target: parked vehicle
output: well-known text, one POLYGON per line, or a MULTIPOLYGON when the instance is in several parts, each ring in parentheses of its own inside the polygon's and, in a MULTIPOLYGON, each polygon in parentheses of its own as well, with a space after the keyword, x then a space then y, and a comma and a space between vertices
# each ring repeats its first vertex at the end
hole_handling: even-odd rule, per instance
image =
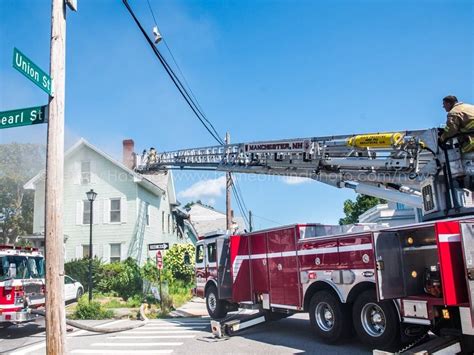
POLYGON ((71 301, 79 301, 80 297, 84 294, 84 288, 82 284, 78 281, 74 279, 69 276, 65 275, 64 281, 65 281, 64 289, 65 295, 65 300, 66 302, 71 301))
POLYGON ((45 274, 44 259, 40 252, 33 248, 2 245, 0 247, 0 323, 17 323, 29 321, 36 319, 36 316, 28 312, 28 308, 36 308, 44 306, 45 302, 45 287, 44 278, 45 274))

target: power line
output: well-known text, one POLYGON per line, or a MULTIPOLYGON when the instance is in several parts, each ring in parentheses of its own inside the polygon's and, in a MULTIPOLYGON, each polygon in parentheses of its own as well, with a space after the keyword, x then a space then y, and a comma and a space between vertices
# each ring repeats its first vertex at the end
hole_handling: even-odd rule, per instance
POLYGON ((261 216, 257 215, 256 214, 252 212, 252 216, 255 217, 259 218, 266 221, 270 222, 277 225, 282 225, 283 223, 278 222, 261 216))

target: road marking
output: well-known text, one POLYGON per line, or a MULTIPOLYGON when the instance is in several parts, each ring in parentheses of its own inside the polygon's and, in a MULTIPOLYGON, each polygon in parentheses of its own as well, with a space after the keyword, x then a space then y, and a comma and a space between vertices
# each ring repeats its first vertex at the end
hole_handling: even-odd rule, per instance
MULTIPOLYGON (((33 345, 21 350, 15 351, 10 353, 10 355, 26 355, 34 351, 36 351, 45 347, 46 343, 43 339, 43 341, 33 345)), ((124 321, 125 320, 116 320, 118 321, 114 321, 101 324, 95 327, 100 328, 101 328, 114 324, 124 321)), ((82 330, 79 331, 71 334, 66 335, 69 337, 72 337, 84 334, 84 333, 88 333, 88 331, 82 330)))
POLYGON ((122 350, 124 351, 116 350, 111 350, 99 349, 95 350, 91 349, 76 349, 78 350, 73 350, 69 353, 74 354, 125 354, 123 355, 135 354, 139 355, 144 354, 142 355, 149 354, 169 354, 173 352, 173 350, 122 350))
POLYGON ((168 339, 177 338, 175 339, 189 338, 193 338, 196 336, 194 335, 160 335, 152 336, 154 335, 146 336, 136 336, 130 335, 132 336, 122 336, 108 337, 108 339, 168 339))
POLYGON ((176 330, 174 329, 183 330, 187 330, 200 329, 209 328, 205 326, 188 327, 172 326, 157 326, 151 325, 153 326, 146 326, 141 329, 147 329, 166 330, 176 330))
POLYGON ((139 330, 135 330, 131 331, 127 331, 126 334, 172 334, 185 333, 189 333, 198 332, 198 330, 182 330, 170 331, 150 330, 143 330, 137 331, 139 330))
POLYGON ((115 347, 119 346, 121 347, 125 347, 129 346, 136 347, 160 346, 179 346, 184 344, 181 342, 165 342, 159 343, 161 342, 140 343, 123 343, 119 342, 121 343, 94 343, 90 345, 92 346, 96 346, 115 347))

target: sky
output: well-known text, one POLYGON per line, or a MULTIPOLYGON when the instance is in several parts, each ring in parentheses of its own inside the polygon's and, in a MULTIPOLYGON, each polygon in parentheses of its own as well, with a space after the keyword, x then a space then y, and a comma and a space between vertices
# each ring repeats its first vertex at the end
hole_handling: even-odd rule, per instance
MULTIPOLYGON (((162 34, 199 103, 222 137, 228 130, 233 143, 276 139, 429 128, 443 125, 446 115, 441 106, 441 98, 452 93, 465 102, 474 102, 474 0, 321 0, 317 1, 209 0, 149 0, 162 34)), ((66 118, 66 145, 71 145, 81 137, 120 160, 122 139, 133 138, 137 152, 152 146, 159 151, 214 145, 214 141, 193 115, 162 68, 120 0, 78 0, 78 13, 67 13, 66 118)), ((49 71, 50 0, 0 0, 0 111, 47 104, 47 96, 12 67, 13 48, 17 47, 45 71, 49 71)), ((239 175, 238 180, 247 208, 253 211, 255 229, 299 222, 336 223, 342 217, 343 200, 356 197, 352 191, 336 189, 316 182, 265 176, 239 175)), ((175 172, 176 187, 181 203, 199 199, 224 211, 224 177, 218 173, 175 172)), ((0 144, 14 142, 46 143, 46 125, 0 129, 0 144)), ((154 24, 146 0, 128 0, 150 35, 154 24)), ((157 48, 174 65, 168 49, 161 42, 157 48)))

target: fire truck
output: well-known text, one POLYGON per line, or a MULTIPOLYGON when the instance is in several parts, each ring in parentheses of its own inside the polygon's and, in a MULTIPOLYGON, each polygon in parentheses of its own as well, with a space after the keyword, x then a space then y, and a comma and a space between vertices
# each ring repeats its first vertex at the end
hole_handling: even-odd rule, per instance
POLYGON ((438 143, 438 129, 412 131, 321 137, 235 144, 158 153, 153 149, 136 157, 136 170, 147 174, 164 169, 190 169, 305 177, 339 188, 349 188, 361 193, 401 203, 421 210, 423 222, 401 227, 374 229, 369 226, 356 226, 347 231, 343 227, 317 224, 298 224, 237 235, 222 233, 207 236, 197 243, 196 262, 196 293, 205 298, 210 317, 219 320, 211 323, 216 335, 231 334, 259 323, 298 312, 309 312, 311 327, 317 336, 330 343, 337 343, 355 333, 360 339, 376 348, 393 349, 401 342, 424 338, 428 330, 441 336, 414 347, 409 351, 427 353, 473 351, 474 327, 474 207, 472 179, 474 175, 474 154, 462 154, 456 136, 443 146, 438 143), (226 319, 227 312, 238 308, 255 308, 258 312, 242 319, 226 319))
POLYGON ((30 321, 35 320, 37 316, 30 313, 29 310, 33 308, 43 307, 45 303, 45 284, 44 282, 45 270, 44 258, 38 250, 34 248, 0 245, 0 325, 5 325, 30 321))

